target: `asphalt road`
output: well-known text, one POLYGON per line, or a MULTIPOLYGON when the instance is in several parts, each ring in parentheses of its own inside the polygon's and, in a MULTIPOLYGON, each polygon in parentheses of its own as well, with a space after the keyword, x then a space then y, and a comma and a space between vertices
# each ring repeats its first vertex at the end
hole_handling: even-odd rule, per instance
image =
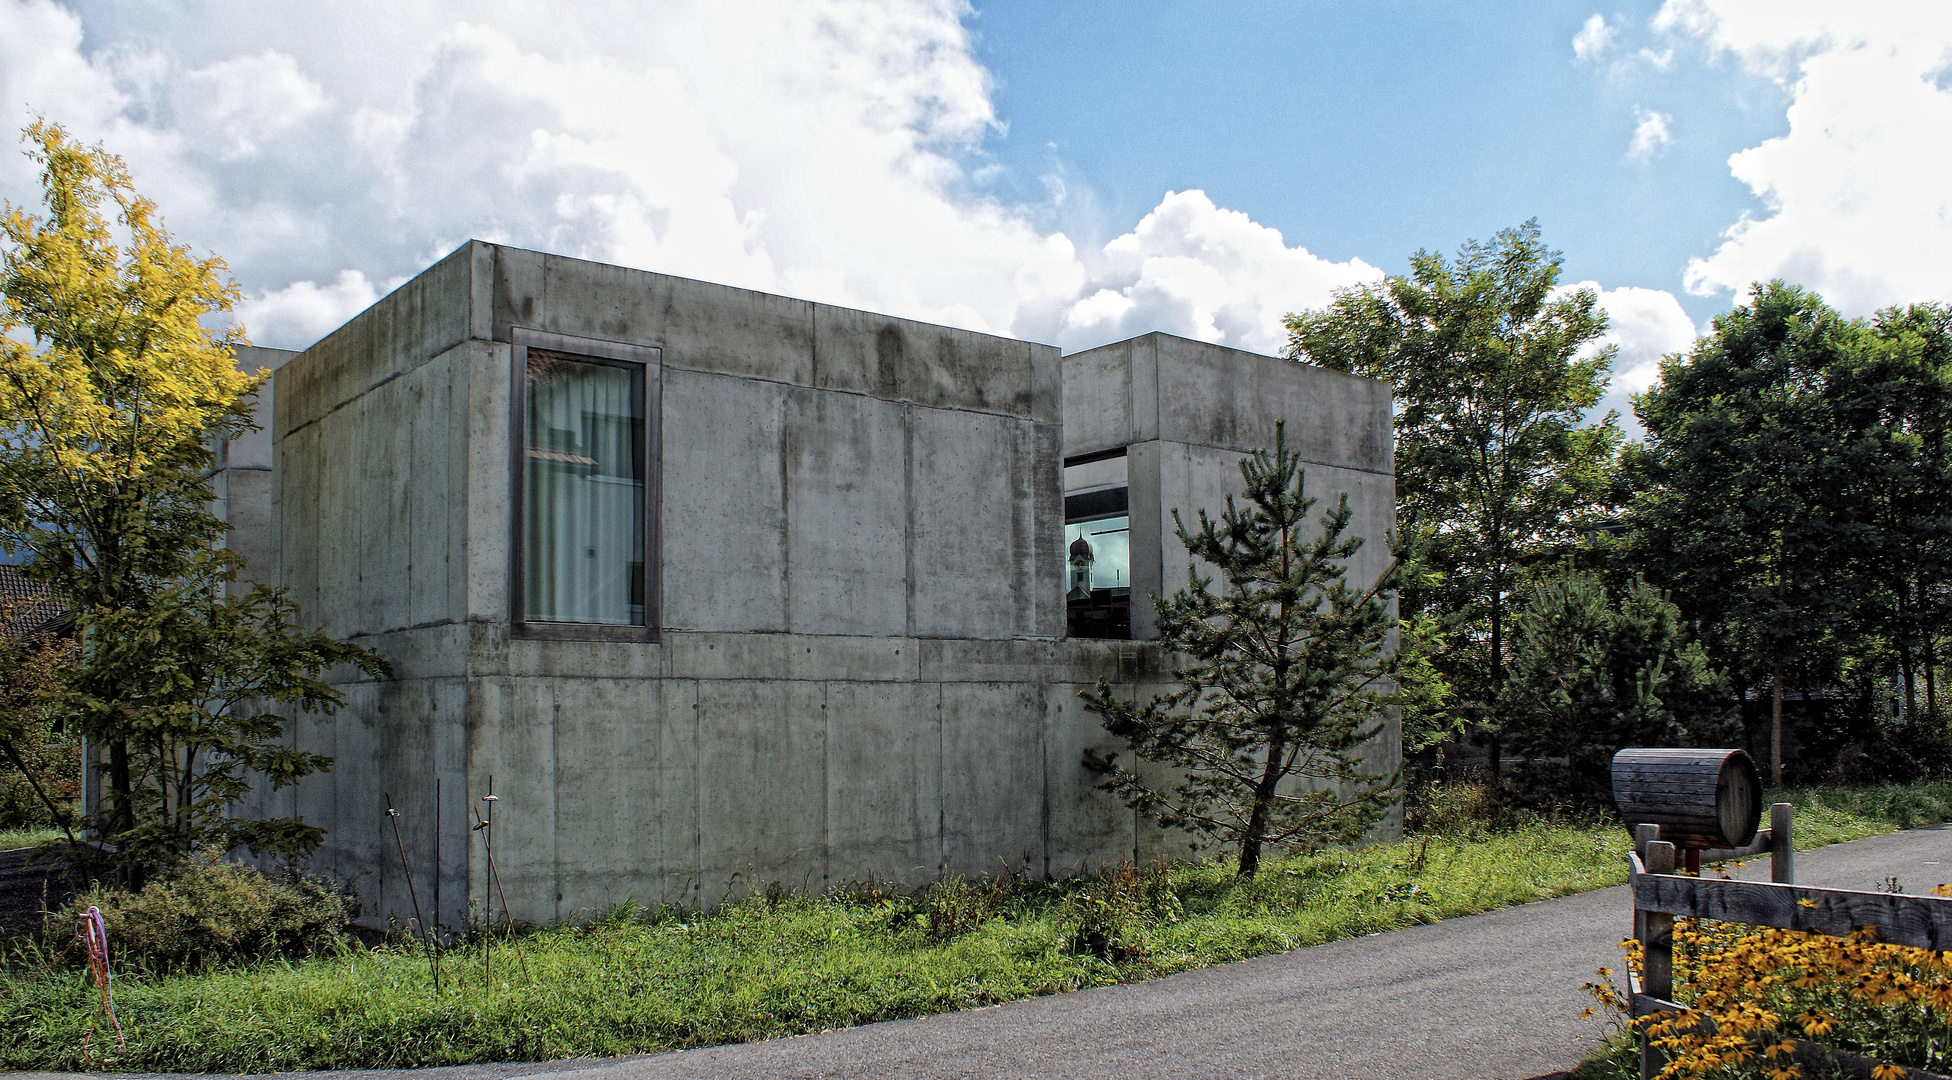
MULTIPOLYGON (((500 1080, 517 1077, 562 1077, 566 1080, 812 1080, 941 1080, 978 1077, 1125 1078, 1361 1078, 1379 1080, 1523 1080, 1571 1068, 1600 1036, 1598 1021, 1578 1018, 1587 1001, 1580 988, 1600 966, 1619 968, 1618 942, 1630 929, 1627 889, 1619 887, 1177 975, 1147 983, 1096 989, 964 1012, 760 1043, 620 1059, 424 1070, 414 1080, 500 1080)), ((1952 878, 1952 826, 1939 826, 1798 854, 1799 884, 1878 890, 1894 875, 1906 892, 1921 894, 1952 878)), ((400 1073, 332 1073, 334 1079, 401 1077, 400 1073)), ((1767 859, 1745 868, 1739 876, 1767 878, 1767 859)))

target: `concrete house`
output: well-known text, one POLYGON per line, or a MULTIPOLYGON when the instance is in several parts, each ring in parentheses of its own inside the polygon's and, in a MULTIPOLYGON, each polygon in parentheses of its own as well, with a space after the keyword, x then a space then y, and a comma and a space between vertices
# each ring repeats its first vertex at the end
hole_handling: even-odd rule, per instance
MULTIPOLYGON (((451 925, 491 895, 476 814, 494 806, 494 859, 516 917, 553 921, 633 898, 702 904, 770 882, 815 891, 868 877, 917 885, 945 873, 1051 875, 1184 846, 1094 788, 1082 751, 1117 749, 1076 695, 1102 677, 1134 693, 1170 679, 1146 597, 1183 584, 1187 557, 1171 533, 1170 510, 1218 509, 1239 483, 1237 461, 1285 420, 1324 502, 1346 491, 1367 544, 1352 575, 1369 581, 1385 566, 1394 500, 1389 390, 1382 384, 1157 333, 1063 358, 1049 346, 472 241, 302 353, 254 350, 240 360, 277 369, 259 407, 264 431, 224 448, 217 490, 253 577, 288 587, 311 623, 384 652, 397 678, 344 681, 345 708, 295 724, 295 744, 336 758, 332 772, 256 797, 255 812, 299 815, 328 831, 315 865, 353 882, 377 918, 406 912, 406 893, 383 800, 398 807, 422 902, 451 925)), ((1400 757, 1394 728, 1371 747, 1379 769, 1400 757)))

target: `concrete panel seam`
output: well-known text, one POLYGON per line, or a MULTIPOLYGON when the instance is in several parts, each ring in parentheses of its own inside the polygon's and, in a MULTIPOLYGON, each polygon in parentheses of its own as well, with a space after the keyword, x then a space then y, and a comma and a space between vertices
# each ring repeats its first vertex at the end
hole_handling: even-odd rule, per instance
POLYGON ((915 438, 914 403, 907 403, 900 409, 903 439, 903 470, 905 610, 904 632, 907 637, 914 638, 916 625, 916 501, 914 487, 915 456, 914 449, 915 438))
POLYGON ((752 374, 727 372, 719 369, 691 367, 681 363, 667 360, 663 365, 666 370, 776 385, 877 400, 919 408, 947 412, 963 413, 1038 423, 1049 423, 1049 421, 1037 420, 1033 414, 976 408, 963 405, 924 403, 901 397, 890 398, 886 396, 852 388, 821 386, 752 374))
MULTIPOLYGON (((1394 478, 1393 470, 1385 470, 1371 469, 1336 461, 1304 457, 1295 455, 1297 461, 1303 465, 1315 465, 1355 473, 1394 478)), ((1255 449, 1270 449, 1263 447, 1247 449, 1203 443, 1187 443, 1174 440, 1159 440, 1159 442, 1219 451, 1247 456, 1255 449)))
POLYGON ((281 439, 303 431, 307 428, 328 418, 346 408, 362 401, 373 392, 441 358, 460 345, 455 345, 441 350, 416 362, 413 366, 395 372, 357 391, 337 404, 280 434, 281 439))

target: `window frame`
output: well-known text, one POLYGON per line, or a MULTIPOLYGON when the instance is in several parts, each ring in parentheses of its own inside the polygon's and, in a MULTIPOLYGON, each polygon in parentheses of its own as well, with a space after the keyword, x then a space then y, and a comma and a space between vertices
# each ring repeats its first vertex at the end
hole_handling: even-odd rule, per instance
POLYGON ((661 533, 660 528, 661 480, 661 348, 511 327, 510 384, 510 482, 509 607, 511 634, 513 638, 657 643, 661 640, 661 533), (633 366, 642 368, 645 430, 643 439, 644 513, 644 626, 526 620, 525 615, 525 545, 527 361, 530 348, 568 355, 580 361, 619 367, 633 366))

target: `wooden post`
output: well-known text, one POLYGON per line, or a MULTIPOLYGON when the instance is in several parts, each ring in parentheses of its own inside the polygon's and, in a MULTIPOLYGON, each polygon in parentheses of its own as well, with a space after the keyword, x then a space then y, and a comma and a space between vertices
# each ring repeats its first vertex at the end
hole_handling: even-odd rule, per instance
POLYGON ((1646 855, 1646 844, 1659 838, 1660 826, 1656 824, 1636 824, 1634 830, 1635 852, 1641 856, 1644 862, 1646 855))
POLYGON ((1795 852, 1792 825, 1792 803, 1777 803, 1772 805, 1770 813, 1772 867, 1771 880, 1776 883, 1795 884, 1794 859, 1795 852))
MULTIPOLYGON (((1635 853, 1641 857, 1644 866, 1646 855, 1647 844, 1659 839, 1660 825, 1643 823, 1634 826, 1635 853)), ((1640 912, 1636 904, 1633 913, 1633 922, 1630 936, 1635 939, 1641 938, 1644 930, 1640 912)))
MULTIPOLYGON (((1643 974, 1644 994, 1666 1000, 1672 1000, 1672 937, 1673 915, 1647 911, 1643 916, 1643 974)), ((1646 863, 1648 873, 1670 875, 1675 872, 1675 849, 1673 844, 1663 841, 1649 842, 1646 863)))
MULTIPOLYGON (((1672 967, 1673 915, 1655 912, 1637 913, 1642 951, 1642 993, 1661 1000, 1673 1000, 1672 967)), ((1649 874, 1673 874, 1675 870, 1675 848, 1672 843, 1656 840, 1647 843, 1644 863, 1649 874)), ((1642 1035, 1641 1042, 1641 1080, 1652 1080, 1662 1067, 1648 1039, 1642 1035)))

